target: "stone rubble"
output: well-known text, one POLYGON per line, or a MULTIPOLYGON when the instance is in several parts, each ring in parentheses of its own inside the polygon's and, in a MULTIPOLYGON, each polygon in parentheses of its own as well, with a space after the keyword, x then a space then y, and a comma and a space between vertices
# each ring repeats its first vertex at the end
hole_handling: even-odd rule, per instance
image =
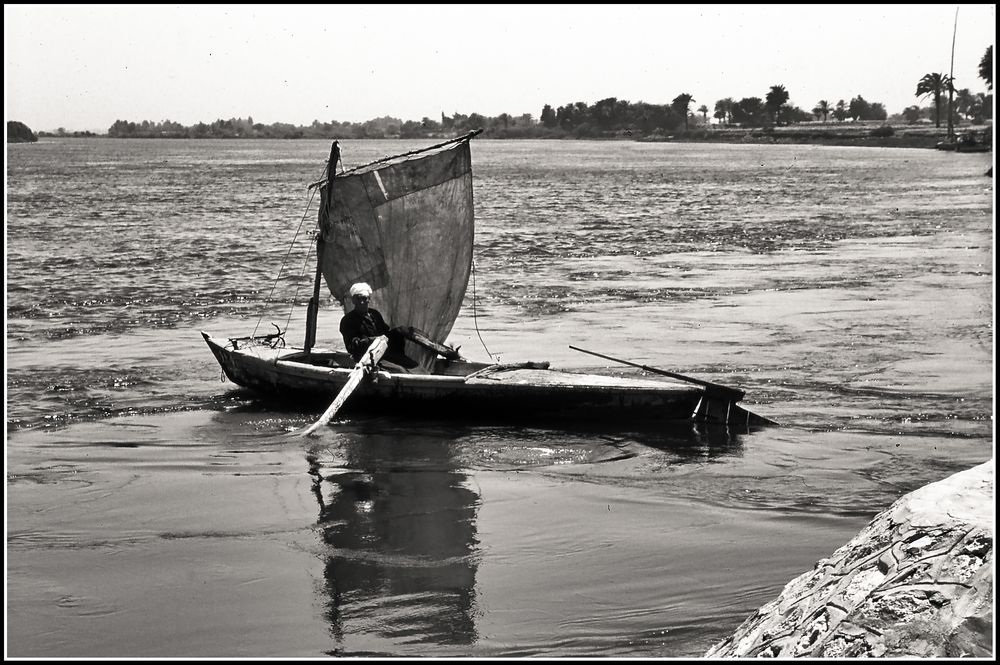
POLYGON ((705 658, 781 657, 846 658, 873 657, 993 657, 993 538, 995 514, 993 484, 994 464, 992 460, 911 492, 893 503, 847 544, 786 585, 779 597, 760 608, 729 637, 706 652, 705 658))

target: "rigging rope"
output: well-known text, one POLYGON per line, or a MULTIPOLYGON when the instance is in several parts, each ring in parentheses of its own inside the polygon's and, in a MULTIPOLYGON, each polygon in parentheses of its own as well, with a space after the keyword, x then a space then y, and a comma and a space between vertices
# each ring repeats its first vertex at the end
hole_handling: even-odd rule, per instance
MULTIPOLYGON (((286 253, 270 291, 266 299, 260 316, 251 336, 255 337, 264 315, 263 309, 265 309, 270 302, 274 291, 293 247, 294 247, 317 190, 311 187, 309 187, 310 196, 297 229, 286 253)), ((292 299, 292 303, 286 323, 286 330, 288 329, 295 304, 295 298, 297 295, 299 287, 297 286, 292 299)), ((300 278, 304 272, 306 263, 304 262, 299 274, 300 278)), ((307 251, 306 261, 308 261, 312 249, 311 245, 308 253, 307 251)), ((324 170, 328 172, 329 168, 329 163, 324 170)))
MULTIPOLYGON (((286 330, 288 330, 292 316, 294 312, 296 299, 301 283, 301 279, 300 282, 295 288, 291 301, 291 305, 288 316, 286 320, 286 330)), ((303 261, 302 267, 300 270, 299 277, 305 274, 306 268, 312 255, 312 249, 315 243, 310 243, 309 249, 303 261)))
POLYGON ((273 284, 266 299, 260 316, 251 336, 252 337, 256 336, 259 327, 264 316, 264 311, 270 302, 276 286, 287 261, 290 253, 296 242, 315 194, 315 190, 313 190, 310 196, 297 229, 283 260, 273 284))
POLYGON ((472 265, 473 302, 473 311, 474 323, 477 334, 482 345, 488 356, 495 362, 499 362, 499 356, 494 358, 493 354, 489 351, 483 339, 478 327, 477 310, 477 298, 475 274, 476 274, 476 263, 473 258, 472 265))

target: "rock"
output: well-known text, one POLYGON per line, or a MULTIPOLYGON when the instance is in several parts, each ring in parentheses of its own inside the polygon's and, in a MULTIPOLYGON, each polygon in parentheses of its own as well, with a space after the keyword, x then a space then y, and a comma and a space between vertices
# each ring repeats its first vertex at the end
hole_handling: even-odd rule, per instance
POLYGON ((705 658, 772 657, 857 658, 862 657, 993 657, 993 538, 995 515, 993 486, 994 460, 985 463, 907 494, 877 516, 848 543, 785 586, 779 597, 759 609, 728 638, 707 651, 705 658))

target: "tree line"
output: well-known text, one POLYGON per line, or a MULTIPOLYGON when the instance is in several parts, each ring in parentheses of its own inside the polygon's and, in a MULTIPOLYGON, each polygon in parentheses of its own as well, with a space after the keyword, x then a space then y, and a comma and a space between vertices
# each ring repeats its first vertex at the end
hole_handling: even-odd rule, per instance
MULTIPOLYGON (((636 138, 670 134, 709 124, 707 106, 691 109, 695 99, 689 93, 681 93, 669 104, 635 103, 611 97, 590 104, 578 101, 555 107, 545 104, 538 119, 529 113, 516 116, 506 113, 491 117, 477 113, 441 115, 439 119, 423 118, 419 121, 403 120, 387 116, 358 123, 314 120, 309 126, 297 126, 286 123, 256 124, 252 117, 224 119, 188 126, 168 120, 160 122, 116 120, 106 134, 113 138, 308 138, 324 139, 334 136, 347 139, 392 138, 422 138, 448 136, 482 128, 486 137, 501 138, 636 138)), ((775 85, 763 98, 751 97, 737 101, 727 98, 716 102, 713 117, 722 125, 752 128, 794 123, 827 117, 826 102, 822 102, 812 114, 788 103, 789 94, 783 85, 775 85)), ((887 116, 882 103, 871 104, 858 95, 848 106, 843 101, 828 110, 836 119, 884 120, 887 116)))
MULTIPOLYGON (((580 100, 555 107, 545 103, 537 120, 529 113, 516 116, 506 113, 491 118, 478 113, 441 115, 440 119, 402 120, 387 116, 358 123, 314 120, 309 126, 298 126, 280 122, 269 124, 255 123, 252 117, 224 119, 187 126, 168 120, 157 122, 115 120, 106 135, 113 138, 304 138, 327 139, 333 136, 346 139, 391 138, 430 138, 445 137, 481 128, 487 138, 635 138, 665 136, 710 125, 708 105, 691 108, 697 101, 690 93, 680 93, 668 104, 632 102, 611 97, 589 104, 580 100)), ((715 101, 711 115, 719 127, 764 128, 810 121, 886 121, 889 115, 882 103, 868 101, 860 95, 833 103, 822 99, 808 112, 789 102, 790 95, 785 85, 772 85, 762 97, 726 98, 715 101)), ((916 97, 932 97, 934 105, 927 110, 913 104, 902 112, 901 119, 912 124, 932 114, 938 127, 946 93, 955 99, 952 108, 953 120, 963 117, 974 123, 992 117, 992 95, 974 94, 967 89, 955 90, 953 81, 946 75, 931 72, 918 82, 916 97)), ((978 73, 992 91, 992 49, 990 45, 980 61, 978 73)), ((55 135, 70 135, 59 129, 55 135)), ((76 136, 94 134, 74 132, 76 136)))
MULTIPOLYGON (((933 97, 934 118, 936 127, 940 127, 942 109, 946 114, 950 108, 949 125, 955 125, 961 115, 979 125, 984 119, 992 119, 993 96, 982 93, 973 94, 968 88, 955 89, 955 80, 950 76, 936 71, 923 75, 918 83, 915 94, 918 97, 933 97), (949 104, 946 108, 943 102, 947 92, 949 104)), ((993 69, 992 44, 985 51, 978 65, 978 76, 986 83, 988 91, 993 89, 993 69)), ((912 106, 903 110, 903 115, 908 120, 919 117, 920 107, 912 106)))

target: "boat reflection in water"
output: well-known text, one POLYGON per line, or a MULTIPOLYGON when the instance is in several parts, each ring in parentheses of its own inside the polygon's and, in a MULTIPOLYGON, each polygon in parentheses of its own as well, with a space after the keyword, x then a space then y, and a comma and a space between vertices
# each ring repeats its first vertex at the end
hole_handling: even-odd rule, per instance
POLYGON ((468 476, 460 471, 451 453, 451 440, 408 434, 404 440, 393 433, 344 434, 339 450, 316 446, 306 454, 319 510, 318 526, 326 549, 324 575, 327 599, 325 613, 338 646, 329 655, 374 655, 388 643, 416 643, 462 646, 471 644, 477 638, 474 620, 477 534, 475 519, 480 496, 469 488, 468 476))
POLYGON ((709 458, 742 454, 741 434, 724 427, 684 423, 672 428, 630 432, 608 426, 556 430, 509 425, 479 426, 375 416, 337 423, 307 450, 308 467, 319 512, 317 526, 322 541, 324 613, 337 646, 327 652, 330 656, 419 655, 421 646, 433 645, 436 653, 468 654, 477 640, 477 566, 483 555, 477 531, 477 517, 482 500, 475 474, 549 468, 569 464, 597 464, 644 456, 668 459, 671 464, 699 463, 709 458))
POLYGON ((670 453, 675 464, 742 455, 744 437, 763 428, 758 426, 733 426, 722 423, 692 422, 677 424, 671 427, 663 427, 655 431, 638 431, 627 434, 640 445, 670 453))

